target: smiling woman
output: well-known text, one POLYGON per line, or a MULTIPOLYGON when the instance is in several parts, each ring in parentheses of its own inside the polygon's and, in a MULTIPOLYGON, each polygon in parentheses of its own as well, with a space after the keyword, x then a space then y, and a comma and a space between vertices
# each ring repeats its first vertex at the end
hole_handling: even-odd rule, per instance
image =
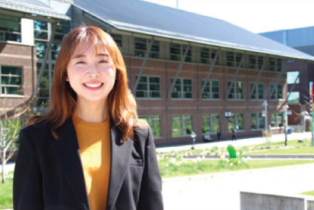
POLYGON ((49 110, 42 116, 37 116, 30 119, 29 125, 20 132, 20 146, 15 168, 13 192, 14 209, 21 210, 66 210, 90 210, 106 209, 125 210, 163 210, 163 205, 161 191, 161 181, 151 129, 145 122, 138 119, 135 100, 128 88, 127 74, 124 62, 118 47, 111 37, 98 27, 78 27, 65 36, 56 62, 49 110))

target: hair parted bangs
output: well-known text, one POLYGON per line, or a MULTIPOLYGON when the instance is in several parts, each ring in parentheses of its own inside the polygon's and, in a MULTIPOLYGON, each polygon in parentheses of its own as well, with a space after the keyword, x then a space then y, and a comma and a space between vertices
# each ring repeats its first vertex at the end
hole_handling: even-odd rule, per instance
POLYGON ((58 138, 56 131, 72 114, 75 110, 77 97, 74 91, 66 80, 67 76, 67 68, 71 59, 75 52, 83 52, 93 44, 97 53, 99 49, 104 47, 110 55, 116 70, 116 78, 114 86, 107 99, 109 109, 109 113, 114 122, 123 132, 123 141, 125 141, 128 137, 133 139, 133 130, 135 127, 148 126, 144 121, 138 119, 136 102, 133 95, 129 92, 127 73, 124 61, 121 53, 117 45, 114 41, 111 36, 98 27, 90 26, 82 26, 74 29, 65 35, 61 44, 61 48, 58 54, 55 65, 51 94, 51 99, 48 110, 43 116, 37 116, 33 117, 29 120, 28 125, 43 121, 48 122, 51 126, 51 130, 54 137, 58 138))

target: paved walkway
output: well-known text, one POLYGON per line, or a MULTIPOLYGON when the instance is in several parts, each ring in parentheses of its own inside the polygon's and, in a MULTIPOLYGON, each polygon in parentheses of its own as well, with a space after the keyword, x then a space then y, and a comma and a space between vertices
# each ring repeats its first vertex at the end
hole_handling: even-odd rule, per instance
POLYGON ((305 165, 278 167, 274 168, 249 170, 234 172, 221 173, 174 178, 163 179, 163 194, 165 206, 165 210, 240 210, 240 191, 282 194, 286 195, 288 194, 293 195, 297 193, 314 190, 313 173, 314 175, 314 164, 306 164, 305 165))
MULTIPOLYGON (((202 149, 214 147, 226 147, 230 144, 231 144, 236 147, 241 146, 251 145, 262 144, 266 142, 266 139, 263 137, 252 137, 254 138, 249 138, 239 139, 235 141, 227 140, 228 141, 213 142, 199 143, 195 145, 195 149, 202 149)), ((167 146, 157 147, 157 151, 160 152, 167 152, 185 150, 189 150, 191 149, 191 145, 184 145, 180 146, 167 146)), ((302 133, 295 133, 289 134, 287 138, 289 140, 287 141, 293 140, 297 140, 310 139, 311 137, 311 133, 309 132, 306 132, 302 133)), ((284 141, 285 139, 285 135, 283 134, 276 134, 278 135, 273 135, 271 139, 271 142, 277 142, 284 141)))

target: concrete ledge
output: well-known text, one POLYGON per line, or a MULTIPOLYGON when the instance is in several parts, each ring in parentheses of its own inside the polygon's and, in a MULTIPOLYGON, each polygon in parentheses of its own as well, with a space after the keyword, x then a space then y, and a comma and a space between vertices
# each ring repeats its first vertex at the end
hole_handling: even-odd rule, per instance
POLYGON ((240 192, 240 209, 243 210, 276 210, 274 209, 283 210, 314 210, 314 197, 309 196, 295 195, 274 194, 276 193, 269 194, 267 193, 249 192, 240 192))

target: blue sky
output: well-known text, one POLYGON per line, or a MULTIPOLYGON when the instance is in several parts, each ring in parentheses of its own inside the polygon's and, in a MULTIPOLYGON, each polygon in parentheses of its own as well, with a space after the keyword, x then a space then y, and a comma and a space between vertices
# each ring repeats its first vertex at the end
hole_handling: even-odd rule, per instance
MULTIPOLYGON (((240 0, 179 0, 179 9, 201 14, 221 19, 248 30, 252 32, 257 33, 286 29, 290 29, 303 27, 314 26, 314 0, 240 0)), ((144 0, 147 1, 175 8, 176 6, 176 0, 144 0)))

